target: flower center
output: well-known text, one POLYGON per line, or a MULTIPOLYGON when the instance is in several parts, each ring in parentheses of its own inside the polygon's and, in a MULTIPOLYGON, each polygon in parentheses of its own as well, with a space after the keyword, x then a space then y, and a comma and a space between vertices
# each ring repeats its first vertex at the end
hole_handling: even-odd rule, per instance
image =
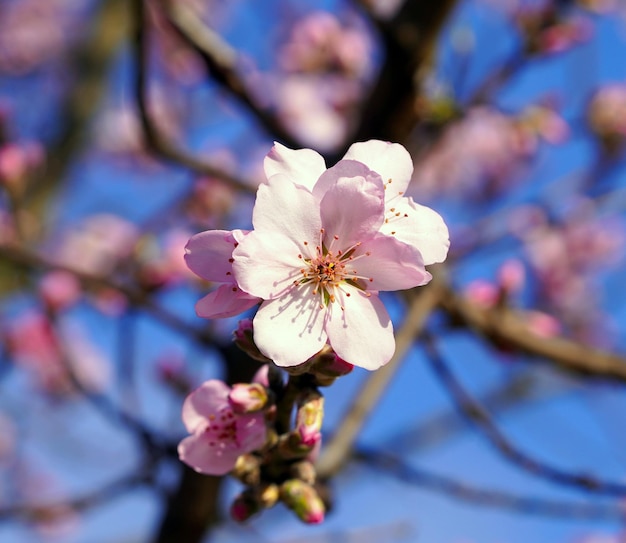
MULTIPOLYGON (((311 293, 313 297, 319 297, 320 309, 334 302, 343 296, 350 297, 350 292, 345 289, 346 284, 361 290, 366 291, 365 281, 373 282, 373 278, 360 276, 354 264, 357 260, 372 255, 369 251, 355 256, 355 253, 361 245, 360 241, 343 250, 335 248, 340 236, 334 235, 328 247, 324 241, 325 229, 321 229, 320 243, 313 251, 305 240, 304 244, 310 252, 309 256, 297 255, 305 263, 305 267, 300 269, 301 278, 294 281, 296 285, 308 284, 312 286, 311 293)), ((341 303, 341 310, 345 305, 341 303)), ((370 292, 365 294, 370 297, 370 292)))
POLYGON ((239 445, 239 438, 237 430, 237 425, 236 416, 229 407, 225 407, 215 414, 209 415, 209 425, 205 428, 205 433, 209 439, 209 446, 214 447, 230 447, 239 445))

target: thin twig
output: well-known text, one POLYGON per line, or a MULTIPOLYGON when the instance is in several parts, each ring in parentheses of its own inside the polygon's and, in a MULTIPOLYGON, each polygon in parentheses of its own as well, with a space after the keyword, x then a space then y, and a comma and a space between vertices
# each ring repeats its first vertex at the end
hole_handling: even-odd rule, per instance
POLYGON ((529 454, 522 451, 501 432, 485 408, 470 395, 456 378, 439 352, 433 339, 425 334, 423 344, 429 361, 434 373, 447 391, 458 410, 488 442, 500 452, 505 458, 526 471, 556 484, 596 494, 617 497, 626 496, 626 484, 601 479, 591 475, 571 472, 538 460, 529 454))
POLYGON ((255 101, 237 71, 238 56, 236 51, 212 29, 208 27, 191 7, 179 1, 161 0, 161 4, 171 23, 190 47, 201 57, 213 79, 252 114, 273 138, 277 139, 289 147, 296 148, 302 147, 301 142, 285 129, 276 116, 259 106, 255 101))
POLYGON ((63 271, 71 274, 79 280, 83 286, 90 287, 111 289, 123 295, 131 304, 142 308, 160 322, 170 328, 188 336, 203 345, 210 345, 219 348, 221 343, 208 330, 195 327, 157 304, 150 298, 149 294, 140 289, 122 284, 108 277, 96 275, 79 270, 66 265, 54 262, 38 254, 14 245, 0 245, 0 258, 33 271, 48 270, 54 270, 63 271))
POLYGON ((551 500, 539 497, 518 495, 503 491, 477 487, 461 481, 409 465, 393 455, 377 450, 360 447, 355 452, 354 457, 370 466, 407 484, 422 487, 477 506, 484 506, 515 511, 523 514, 574 519, 617 519, 622 521, 626 519, 626 510, 620 505, 587 503, 551 500))
POLYGON ((135 34, 133 42, 136 64, 135 94, 140 120, 147 146, 161 158, 184 167, 198 174, 219 178, 233 188, 245 192, 253 193, 256 189, 255 183, 241 179, 197 157, 178 147, 172 142, 167 140, 164 134, 160 132, 150 113, 148 103, 148 76, 147 72, 149 52, 148 22, 145 11, 144 0, 133 0, 135 34))

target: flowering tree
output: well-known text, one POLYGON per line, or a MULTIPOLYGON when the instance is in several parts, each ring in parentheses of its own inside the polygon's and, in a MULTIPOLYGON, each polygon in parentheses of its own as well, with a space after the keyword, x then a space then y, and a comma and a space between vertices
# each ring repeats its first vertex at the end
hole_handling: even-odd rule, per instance
POLYGON ((626 370, 623 278, 623 154, 626 135, 625 11, 620 0, 478 0, 419 2, 397 0, 222 2, 209 0, 4 0, 0 5, 0 430, 0 535, 8 540, 196 542, 214 536, 223 540, 318 541, 317 536, 362 541, 622 541, 626 488, 620 426, 626 370))

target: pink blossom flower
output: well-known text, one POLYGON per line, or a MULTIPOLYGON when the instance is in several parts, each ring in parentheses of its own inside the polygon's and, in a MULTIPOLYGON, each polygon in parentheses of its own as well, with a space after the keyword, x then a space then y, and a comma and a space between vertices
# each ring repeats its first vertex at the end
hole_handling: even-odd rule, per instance
POLYGON ((224 318, 234 316, 254 306, 260 301, 258 297, 252 296, 240 289, 233 274, 232 265, 233 260, 232 256, 233 250, 247 234, 241 230, 235 230, 231 232, 222 230, 213 230, 196 234, 190 239, 185 248, 185 260, 189 268, 203 279, 221 284, 217 289, 209 293, 196 304, 196 312, 200 317, 209 318, 224 318))
POLYGON ((198 472, 213 475, 224 475, 232 469, 240 455, 256 450, 264 445, 266 437, 266 428, 263 414, 259 413, 240 415, 234 413, 229 403, 230 388, 224 383, 218 380, 208 380, 187 397, 183 405, 182 415, 183 423, 191 435, 182 440, 178 448, 179 458, 198 472))
MULTIPOLYGON (((381 232, 385 222, 385 191, 381 176, 356 160, 343 160, 327 171, 321 156, 310 150, 292 151, 276 145, 266 160, 267 183, 259 187, 253 214, 254 230, 244 237, 233 252, 233 270, 241 290, 264 300, 254 319, 254 339, 261 352, 283 367, 299 365, 321 350, 328 341, 341 359, 368 369, 376 369, 389 361, 395 349, 392 325, 388 314, 378 296, 378 291, 406 289, 425 284, 432 278, 423 265, 441 259, 447 251, 447 243, 430 241, 428 235, 424 236, 424 255, 413 245, 381 232)), ((399 169, 386 156, 379 161, 386 170, 387 187, 391 187, 394 178, 404 178, 388 173, 399 169)), ((432 225, 438 222, 428 210, 422 232, 438 231, 432 225)))

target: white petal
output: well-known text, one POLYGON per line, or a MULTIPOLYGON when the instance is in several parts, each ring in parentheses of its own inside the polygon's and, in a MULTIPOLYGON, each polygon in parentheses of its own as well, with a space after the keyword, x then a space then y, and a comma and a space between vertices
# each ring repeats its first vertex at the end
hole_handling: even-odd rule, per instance
POLYGON ((343 159, 355 160, 363 163, 370 169, 380 175, 386 185, 386 198, 389 200, 397 195, 405 192, 410 182, 413 170, 413 162, 409 153, 402 145, 378 140, 368 140, 370 141, 354 143, 348 150, 343 159))
POLYGON ((352 287, 344 287, 345 291, 340 300, 330 304, 330 311, 326 326, 329 342, 339 357, 352 364, 371 370, 377 369, 388 362, 392 357, 395 350, 395 342, 392 323, 384 306, 376 295, 367 296, 364 292, 352 287), (340 304, 345 308, 342 312, 340 304))
POLYGON ((258 190, 252 220, 255 230, 267 232, 271 234, 276 233, 287 236, 301 244, 305 241, 312 243, 314 247, 319 241, 321 224, 319 205, 311 193, 306 189, 293 183, 284 174, 276 174, 270 178, 266 184, 261 184, 258 190))
POLYGON ((304 278, 301 271, 305 266, 303 260, 308 253, 287 236, 280 233, 268 233, 260 231, 254 231, 247 235, 233 252, 233 270, 237 283, 242 290, 250 294, 267 300, 283 296, 287 290, 292 288, 294 281, 304 278))
POLYGON ((416 203, 410 198, 399 198, 394 201, 391 208, 386 209, 385 222, 381 228, 381 233, 393 236, 400 241, 416 248, 422 255, 424 266, 445 261, 450 244, 448 228, 440 215, 430 208, 416 203))
POLYGON ((299 287, 294 287, 288 295, 279 299, 263 302, 253 321, 254 339, 257 346, 263 354, 274 361, 278 366, 287 367, 299 365, 318 352, 326 343, 327 336, 324 327, 325 308, 320 310, 319 297, 311 295, 312 287, 304 285, 299 287))
POLYGON ((264 163, 264 168, 267 179, 276 174, 284 174, 294 183, 299 184, 311 190, 320 176, 326 169, 325 161, 321 155, 314 150, 308 149, 292 150, 277 142, 275 142, 273 147, 265 158, 264 163))
POLYGON ((378 235, 377 237, 364 243, 354 255, 354 260, 350 263, 357 276, 366 277, 364 285, 366 290, 383 291, 402 290, 424 285, 432 279, 431 274, 425 270, 420 252, 413 247, 397 240, 391 236, 378 235))

